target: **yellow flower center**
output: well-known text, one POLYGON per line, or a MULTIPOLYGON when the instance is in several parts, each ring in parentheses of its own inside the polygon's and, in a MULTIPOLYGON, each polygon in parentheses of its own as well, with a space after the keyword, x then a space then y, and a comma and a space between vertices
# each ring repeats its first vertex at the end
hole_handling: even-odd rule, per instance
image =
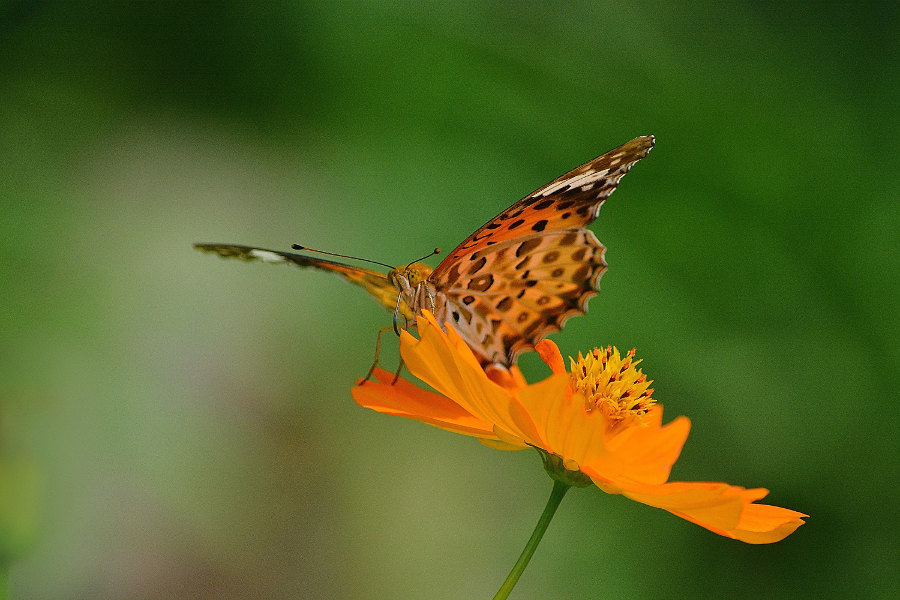
POLYGON ((615 424, 626 419, 638 419, 648 412, 656 402, 651 396, 653 389, 649 387, 652 382, 639 370, 634 368, 641 360, 634 360, 635 350, 630 350, 623 359, 616 348, 608 346, 604 349, 595 349, 584 357, 580 352, 577 359, 570 358, 570 373, 575 390, 582 392, 585 398, 585 407, 586 411, 599 410, 615 424))

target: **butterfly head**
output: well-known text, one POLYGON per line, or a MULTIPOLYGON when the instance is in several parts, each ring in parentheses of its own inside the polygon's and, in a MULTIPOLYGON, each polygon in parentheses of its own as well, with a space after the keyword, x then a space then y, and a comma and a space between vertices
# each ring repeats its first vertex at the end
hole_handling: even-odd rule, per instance
POLYGON ((428 308, 434 312, 435 307, 433 289, 428 285, 427 280, 433 269, 429 266, 422 263, 410 263, 390 270, 387 275, 388 281, 399 291, 395 308, 395 331, 398 317, 402 316, 407 323, 414 320, 416 314, 423 308, 428 308))
POLYGON ((420 284, 427 279, 433 269, 429 266, 423 263, 410 263, 410 264, 399 266, 390 270, 387 276, 389 281, 401 292, 405 291, 411 288, 415 289, 420 284))
POLYGON ((390 270, 387 276, 390 283, 394 285, 402 293, 407 293, 418 288, 431 274, 433 270, 431 267, 418 261, 423 260, 440 253, 440 249, 436 248, 431 252, 416 261, 395 268, 390 270))

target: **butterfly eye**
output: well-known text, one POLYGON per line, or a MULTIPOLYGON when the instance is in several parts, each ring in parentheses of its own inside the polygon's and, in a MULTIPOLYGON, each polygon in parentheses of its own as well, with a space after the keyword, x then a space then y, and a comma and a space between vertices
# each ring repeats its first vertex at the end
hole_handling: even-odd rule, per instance
POLYGON ((419 284, 423 279, 422 274, 418 270, 413 268, 409 268, 406 272, 406 276, 408 281, 411 286, 415 286, 419 284))

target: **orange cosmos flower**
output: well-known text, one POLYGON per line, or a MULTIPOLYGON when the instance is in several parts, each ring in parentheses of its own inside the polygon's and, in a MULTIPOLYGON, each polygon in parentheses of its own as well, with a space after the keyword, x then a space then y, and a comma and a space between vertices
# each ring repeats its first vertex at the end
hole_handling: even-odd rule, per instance
POLYGON ((690 423, 684 416, 662 426, 662 407, 653 401, 650 383, 637 367, 633 349, 624 357, 610 346, 571 360, 569 373, 555 343, 543 339, 535 348, 554 373, 542 382, 527 384, 517 367, 484 371, 467 345, 450 326, 445 333, 430 313, 417 319, 420 340, 404 331, 401 336, 401 355, 410 372, 439 392, 426 391, 402 379, 390 386, 394 376, 379 368, 375 372, 376 380, 355 386, 352 391, 356 403, 379 412, 410 418, 450 431, 476 437, 484 444, 498 449, 515 450, 531 447, 540 450, 550 476, 569 485, 585 486, 592 482, 606 493, 621 494, 636 501, 668 511, 723 536, 754 544, 780 541, 798 528, 807 515, 783 508, 755 503, 769 493, 765 488, 750 489, 716 482, 670 482, 666 481, 688 435, 690 423))

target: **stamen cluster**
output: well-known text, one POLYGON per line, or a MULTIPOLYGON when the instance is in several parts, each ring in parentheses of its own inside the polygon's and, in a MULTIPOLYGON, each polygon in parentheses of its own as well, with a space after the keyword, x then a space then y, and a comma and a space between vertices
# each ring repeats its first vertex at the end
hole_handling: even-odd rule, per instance
POLYGON ((573 386, 585 396, 585 409, 589 412, 596 409, 601 410, 606 417, 615 424, 627 419, 639 419, 648 412, 656 401, 651 397, 653 389, 649 387, 652 382, 639 370, 634 367, 642 361, 634 359, 635 349, 630 350, 624 359, 620 355, 618 349, 608 345, 604 350, 596 348, 584 357, 580 352, 577 359, 570 358, 570 370, 573 386))

